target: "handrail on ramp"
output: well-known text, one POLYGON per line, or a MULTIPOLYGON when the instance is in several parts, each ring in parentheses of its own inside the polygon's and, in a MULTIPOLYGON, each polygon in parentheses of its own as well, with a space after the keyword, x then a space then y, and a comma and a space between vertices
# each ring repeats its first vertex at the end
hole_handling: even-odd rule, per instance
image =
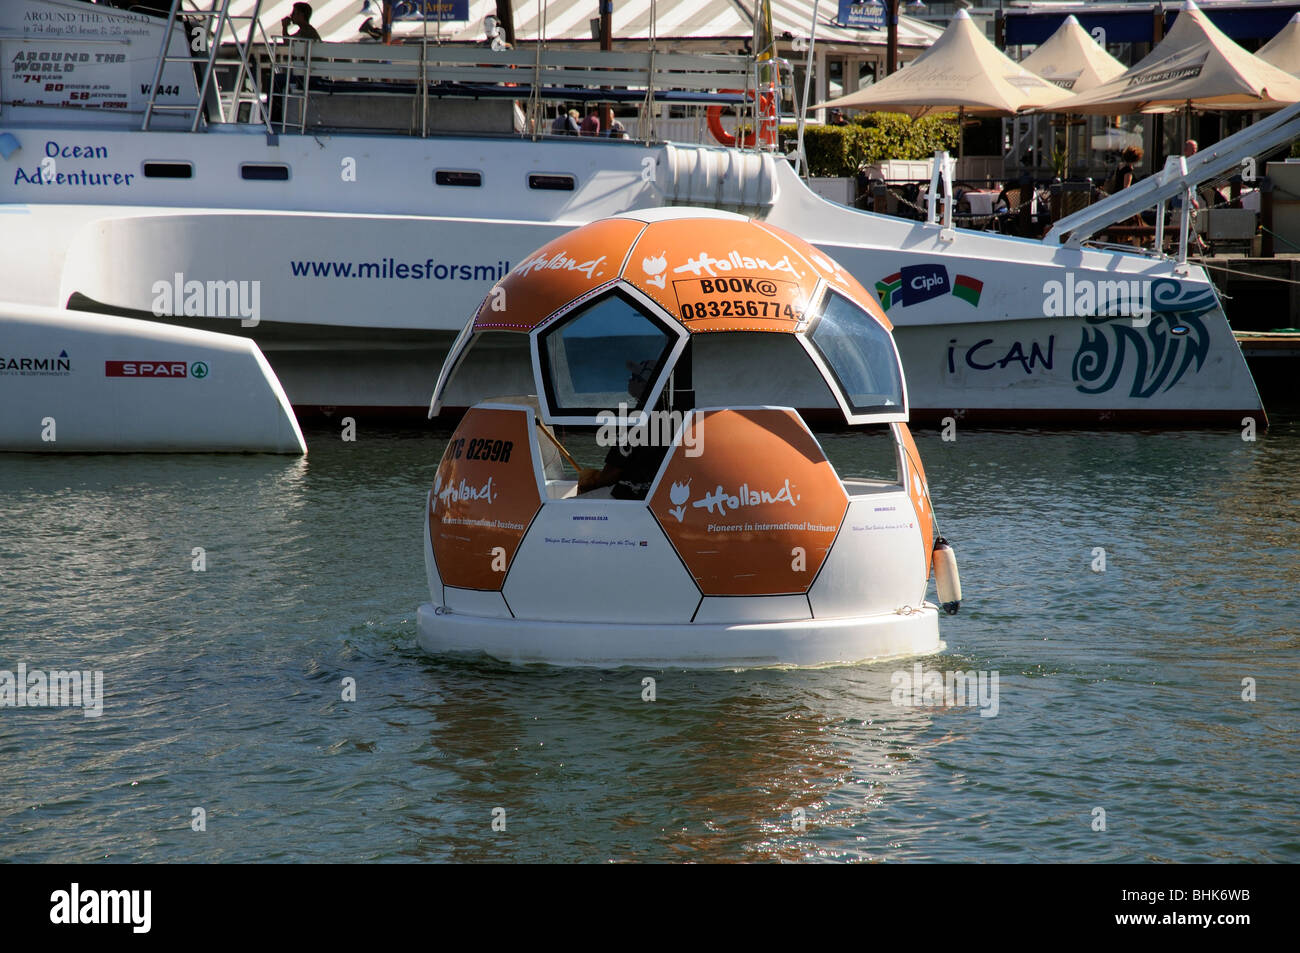
MULTIPOLYGON (((1159 172, 1113 195, 1056 222, 1043 240, 1050 245, 1060 243, 1076 249, 1094 235, 1109 226, 1156 206, 1161 227, 1163 223, 1162 211, 1165 202, 1179 195, 1185 196, 1202 182, 1215 179, 1241 168, 1245 159, 1259 155, 1286 144, 1300 136, 1300 102, 1286 107, 1190 157, 1171 156, 1159 172)), ((1185 260, 1188 228, 1185 221, 1180 232, 1180 260, 1185 260)), ((1191 202, 1183 201, 1182 214, 1185 219, 1191 214, 1191 202)))

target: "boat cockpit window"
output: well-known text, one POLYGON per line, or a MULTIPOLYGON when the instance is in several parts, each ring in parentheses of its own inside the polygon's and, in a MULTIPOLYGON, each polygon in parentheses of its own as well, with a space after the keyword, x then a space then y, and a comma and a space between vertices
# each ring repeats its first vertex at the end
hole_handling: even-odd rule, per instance
POLYGON ((537 342, 537 357, 547 401, 552 416, 594 418, 603 411, 618 412, 621 403, 628 411, 639 411, 655 394, 655 386, 679 337, 662 321, 643 311, 630 297, 618 290, 597 298, 540 333, 537 342))
POLYGON ((850 410, 854 415, 903 412, 904 408, 904 389, 899 361, 890 333, 865 311, 846 298, 832 291, 828 296, 825 306, 809 334, 809 339, 831 372, 850 410))

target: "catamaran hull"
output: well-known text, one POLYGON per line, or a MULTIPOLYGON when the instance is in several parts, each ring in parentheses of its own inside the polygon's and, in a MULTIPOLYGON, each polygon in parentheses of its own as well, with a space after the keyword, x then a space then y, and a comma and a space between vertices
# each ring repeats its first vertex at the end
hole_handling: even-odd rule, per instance
MULTIPOLYGON (((1249 372, 1232 358, 1234 343, 1225 321, 1205 321, 1185 335, 1173 335, 1159 321, 1142 328, 1121 320, 1085 329, 1072 320, 1045 320, 897 329, 895 335, 908 377, 913 420, 941 425, 949 418, 960 424, 1175 426, 1239 425, 1245 416, 1263 420, 1249 372), (1219 382, 1226 392, 1241 394, 1238 406, 1224 405, 1223 391, 1192 387, 1178 390, 1180 375, 1205 374, 1219 382)), ((296 411, 303 419, 361 414, 371 419, 422 421, 427 414, 430 391, 429 367, 440 367, 455 337, 449 332, 402 332, 377 330, 365 336, 333 337, 328 346, 306 334, 295 344, 291 326, 271 326, 260 346, 296 411)), ((832 420, 840 410, 830 404, 799 409, 815 421, 832 420)), ((449 406, 445 413, 455 415, 465 408, 449 406)))
MULTIPOLYGON (((1263 417, 1259 397, 1211 283, 1199 267, 1177 275, 1172 262, 1147 256, 1068 248, 868 214, 829 203, 812 193, 782 160, 719 149, 615 142, 382 138, 351 135, 266 137, 235 130, 217 133, 85 131, 74 149, 66 129, 18 129, 22 147, 0 166, 0 211, 4 212, 10 252, 0 262, 0 294, 10 302, 97 311, 249 336, 259 343, 297 409, 346 408, 382 413, 423 412, 450 339, 503 275, 546 242, 587 221, 633 208, 690 203, 738 208, 813 241, 879 296, 896 328, 915 418, 1045 424, 1120 422, 1194 425, 1263 417), (193 164, 193 180, 135 179, 130 186, 87 189, 78 174, 117 174, 159 157, 193 164), (293 170, 287 183, 248 182, 233 200, 227 173, 247 161, 280 162, 293 170), (484 188, 436 188, 432 169, 483 168, 484 188), (67 182, 31 184, 32 163, 50 151, 81 155, 58 162, 67 182), (574 190, 540 192, 528 186, 527 170, 574 176, 574 190), (358 161, 360 182, 339 183, 348 158, 358 161), (232 200, 258 207, 229 209, 232 200)), ((713 274, 724 278, 729 249, 700 248, 713 274)))
POLYGON ((130 319, 43 308, 7 306, 0 311, 0 451, 55 452, 249 452, 304 454, 307 446, 279 382, 254 343, 242 338, 130 319))

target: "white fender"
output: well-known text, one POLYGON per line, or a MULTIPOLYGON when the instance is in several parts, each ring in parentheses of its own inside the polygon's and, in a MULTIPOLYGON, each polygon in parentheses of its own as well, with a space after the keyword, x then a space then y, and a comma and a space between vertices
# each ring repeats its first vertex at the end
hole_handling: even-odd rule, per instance
POLYGON ((936 589, 940 603, 947 614, 956 614, 960 607, 962 596, 960 580, 954 550, 941 535, 935 541, 933 552, 933 567, 935 575, 936 589))

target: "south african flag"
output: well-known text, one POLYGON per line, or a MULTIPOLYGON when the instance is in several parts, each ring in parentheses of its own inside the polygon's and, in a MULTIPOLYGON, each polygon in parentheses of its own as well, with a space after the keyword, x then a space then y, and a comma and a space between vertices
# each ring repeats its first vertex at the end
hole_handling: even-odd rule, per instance
POLYGON ((876 282, 875 289, 881 301, 882 309, 887 312, 900 292, 902 286, 901 273, 897 272, 876 282))

